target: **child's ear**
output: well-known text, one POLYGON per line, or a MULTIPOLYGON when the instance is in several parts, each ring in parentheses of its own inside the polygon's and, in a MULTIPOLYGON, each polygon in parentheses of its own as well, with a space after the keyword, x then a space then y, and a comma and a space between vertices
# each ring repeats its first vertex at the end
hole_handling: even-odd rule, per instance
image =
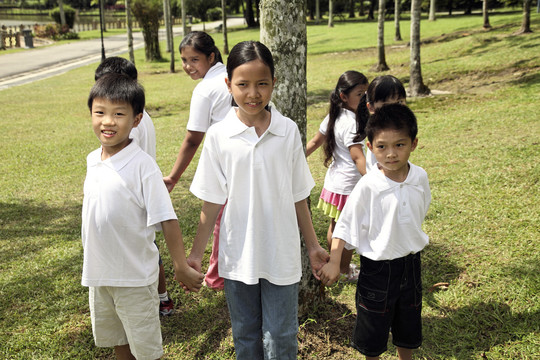
POLYGON ((415 138, 412 143, 411 146, 411 152, 414 151, 417 146, 418 142, 418 138, 415 138))
POLYGON ((342 102, 346 104, 348 99, 347 95, 342 92, 340 92, 339 96, 342 102))
POLYGON ((133 126, 133 128, 137 127, 140 123, 142 119, 143 115, 143 113, 140 113, 135 116, 135 120, 133 126))
POLYGON ((369 102, 367 102, 366 105, 368 110, 370 114, 374 114, 375 113, 375 109, 373 105, 369 102))
POLYGON ((227 86, 229 92, 232 93, 231 86, 231 84, 228 78, 225 78, 224 80, 227 86))
POLYGON ((365 143, 367 144, 366 145, 371 152, 373 152, 373 148, 371 143, 369 141, 365 143))

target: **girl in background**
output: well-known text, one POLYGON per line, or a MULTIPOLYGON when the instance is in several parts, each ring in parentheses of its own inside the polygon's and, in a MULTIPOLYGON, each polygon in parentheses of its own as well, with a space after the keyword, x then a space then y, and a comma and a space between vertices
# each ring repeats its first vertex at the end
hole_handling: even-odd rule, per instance
MULTIPOLYGON (((362 97, 367 89, 368 81, 364 75, 356 71, 347 71, 341 75, 330 97, 329 113, 322 122, 318 132, 307 144, 306 155, 308 156, 324 143, 325 165, 328 169, 326 173, 324 184, 317 207, 323 210, 331 219, 327 234, 328 249, 331 248, 332 236, 336 223, 348 196, 358 181, 365 172, 365 159, 363 150, 364 142, 363 130, 367 120, 363 122, 356 118, 355 113, 362 97)), ((358 272, 355 265, 350 264, 354 250, 343 250, 341 263, 341 273, 345 274, 345 280, 353 282, 358 279, 358 272)))
POLYGON ((195 195, 204 201, 197 232, 189 258, 191 263, 200 268, 204 250, 219 211, 226 202, 220 230, 219 273, 225 280, 225 293, 230 315, 237 359, 261 359, 265 358, 296 359, 298 322, 298 286, 302 275, 299 228, 303 234, 314 274, 328 261, 328 254, 319 244, 314 231, 306 199, 314 185, 303 150, 300 134, 297 125, 274 109, 268 107, 275 83, 273 58, 269 49, 260 42, 246 41, 235 45, 229 55, 227 66, 228 77, 227 84, 236 104, 223 121, 211 127, 208 131, 197 170, 190 189, 195 195))
MULTIPOLYGON (((375 78, 369 85, 365 94, 361 99, 357 109, 356 116, 360 123, 367 124, 370 114, 374 114, 375 110, 380 108, 384 105, 393 103, 406 104, 406 91, 400 80, 391 75, 384 75, 375 78)), ((377 162, 372 152, 366 147, 366 170, 369 171, 374 168, 377 162)))
MULTIPOLYGON (((189 120, 187 126, 187 133, 183 141, 175 163, 169 175, 163 179, 170 193, 193 158, 207 131, 210 126, 222 120, 231 108, 232 99, 225 82, 227 75, 226 69, 219 50, 215 45, 213 38, 205 32, 199 31, 193 31, 184 37, 179 47, 184 71, 194 80, 203 79, 194 89, 191 100, 189 120)), ((205 283, 208 287, 218 290, 223 289, 223 279, 219 277, 217 265, 217 256, 219 245, 219 229, 220 217, 216 223, 216 230, 214 234, 214 243, 210 260, 210 265, 205 276, 205 283)))

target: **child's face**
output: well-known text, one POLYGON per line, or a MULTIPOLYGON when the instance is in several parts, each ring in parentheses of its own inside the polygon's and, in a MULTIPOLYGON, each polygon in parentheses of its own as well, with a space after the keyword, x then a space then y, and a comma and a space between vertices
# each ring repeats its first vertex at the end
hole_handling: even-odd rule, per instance
POLYGON ((258 116, 265 115, 263 111, 270 101, 275 82, 275 78, 273 78, 270 69, 265 63, 260 60, 254 60, 241 65, 234 69, 232 75, 232 79, 226 79, 227 86, 235 101, 239 108, 238 116, 241 120, 251 122, 257 119, 258 116))
POLYGON ((378 109, 387 104, 393 104, 397 103, 399 104, 406 105, 406 98, 394 97, 393 98, 389 98, 383 101, 379 101, 372 103, 368 103, 367 106, 370 113, 372 114, 378 109))
POLYGON ((91 112, 92 124, 94 132, 98 138, 102 146, 102 158, 103 160, 114 155, 125 147, 130 143, 129 135, 133 127, 137 126, 142 118, 142 113, 135 115, 132 107, 129 103, 123 102, 112 102, 106 99, 101 98, 97 98, 93 100, 91 112))
POLYGON ((351 111, 355 112, 360 102, 360 99, 367 89, 368 85, 364 84, 365 85, 358 85, 351 89, 348 94, 341 93, 340 97, 343 102, 345 108, 351 111))
POLYGON ((214 60, 215 55, 213 53, 208 57, 204 54, 195 50, 193 46, 185 46, 181 51, 181 55, 182 65, 184 70, 193 80, 197 80, 203 78, 211 67, 214 60))
POLYGON ((401 182, 406 179, 408 172, 408 160, 412 151, 414 151, 417 145, 417 139, 411 140, 406 131, 402 130, 386 129, 375 134, 372 143, 368 142, 367 145, 370 150, 375 156, 381 170, 386 176, 395 181, 401 182))

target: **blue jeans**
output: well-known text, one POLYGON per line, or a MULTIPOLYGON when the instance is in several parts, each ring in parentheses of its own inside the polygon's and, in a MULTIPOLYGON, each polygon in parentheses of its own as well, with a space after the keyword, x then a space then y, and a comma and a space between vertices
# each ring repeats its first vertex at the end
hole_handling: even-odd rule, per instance
POLYGON ((230 315, 236 355, 236 359, 240 360, 275 359, 283 360, 290 359, 296 359, 297 352, 298 312, 298 283, 286 286, 275 285, 264 279, 260 279, 258 284, 250 285, 237 281, 225 279, 225 293, 230 315))

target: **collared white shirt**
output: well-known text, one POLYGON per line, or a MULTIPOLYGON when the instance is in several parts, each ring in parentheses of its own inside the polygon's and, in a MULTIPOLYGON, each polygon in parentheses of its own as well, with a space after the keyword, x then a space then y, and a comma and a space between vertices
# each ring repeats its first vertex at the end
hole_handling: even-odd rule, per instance
POLYGON ((210 126, 222 120, 226 115, 232 106, 232 97, 228 90, 225 81, 227 74, 225 65, 220 62, 218 62, 208 70, 202 81, 196 86, 193 92, 190 105, 190 113, 187 128, 188 131, 206 132, 210 126))
POLYGON ((130 133, 130 137, 140 146, 142 150, 151 155, 154 160, 156 159, 156 137, 155 128, 153 123, 148 113, 143 109, 143 116, 138 126, 132 129, 130 133))
MULTIPOLYGON (((334 125, 334 133, 336 145, 333 153, 334 159, 328 168, 325 178, 324 185, 325 189, 334 193, 344 195, 349 195, 354 187, 361 177, 361 175, 356 166, 355 162, 352 160, 349 148, 351 146, 360 144, 364 147, 364 141, 358 142, 353 141, 356 134, 356 122, 354 113, 343 108, 334 125)), ((329 119, 328 114, 320 126, 319 133, 326 135, 329 119)))
POLYGON ((110 158, 101 161, 101 147, 87 156, 87 174, 84 185, 84 196, 82 214, 82 241, 84 253, 82 286, 109 286, 126 287, 147 286, 158 280, 158 250, 154 243, 155 235, 154 225, 166 220, 177 218, 167 190, 163 182, 162 175, 155 161, 134 142, 110 158))
POLYGON ((248 127, 239 120, 234 107, 222 121, 210 128, 207 134, 195 176, 190 189, 193 194, 204 201, 219 204, 227 203, 221 221, 218 265, 220 276, 232 280, 241 281, 247 284, 256 284, 261 277, 277 285, 288 285, 298 282, 301 277, 300 241, 295 206, 296 202, 306 199, 314 185, 304 153, 299 131, 296 124, 275 110, 271 109, 271 121, 268 130, 259 138, 253 127, 248 127))
POLYGON ((422 230, 422 223, 428 210, 431 200, 431 194, 427 174, 423 169, 409 162, 410 167, 408 175, 405 181, 401 183, 395 182, 386 177, 380 170, 374 170, 363 176, 351 193, 342 211, 332 236, 341 239, 347 243, 346 248, 355 249, 360 254, 372 260, 389 260, 399 258, 422 250, 429 243, 429 238, 422 230))

